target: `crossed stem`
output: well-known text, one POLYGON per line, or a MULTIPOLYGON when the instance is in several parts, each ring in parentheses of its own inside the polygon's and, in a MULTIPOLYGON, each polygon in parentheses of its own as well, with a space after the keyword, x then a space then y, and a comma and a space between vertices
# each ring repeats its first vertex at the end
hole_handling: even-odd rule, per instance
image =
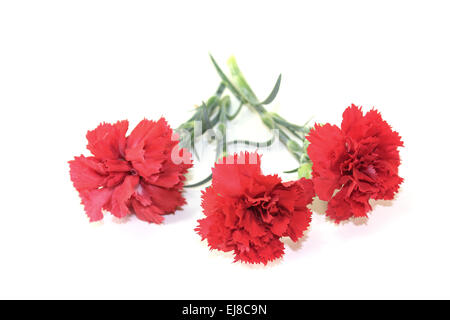
MULTIPOLYGON (((277 95, 280 87, 281 79, 280 74, 272 91, 264 101, 259 101, 240 70, 234 57, 231 57, 228 62, 232 80, 228 78, 211 55, 210 56, 211 60, 221 79, 221 82, 216 92, 206 103, 202 103, 202 105, 188 121, 178 128, 186 130, 190 133, 190 145, 188 146, 194 153, 198 157, 194 144, 195 139, 193 121, 202 121, 202 135, 209 129, 215 128, 216 124, 220 134, 217 140, 216 156, 216 160, 227 155, 227 145, 232 144, 243 144, 255 146, 269 146, 274 142, 274 137, 265 142, 257 142, 246 140, 234 140, 228 143, 226 134, 227 122, 235 119, 245 105, 256 112, 266 127, 271 130, 278 130, 278 134, 279 139, 299 164, 299 167, 305 164, 309 164, 310 160, 307 154, 306 149, 307 142, 305 136, 309 131, 310 127, 306 124, 300 125, 292 123, 275 113, 268 112, 265 106, 271 103, 277 95), (226 88, 240 103, 239 107, 233 114, 229 115, 230 103, 229 96, 221 97, 226 88), (302 142, 303 147, 300 146, 295 139, 297 139, 302 142)), ((194 187, 199 186, 211 180, 212 174, 204 179, 196 183, 184 186, 187 187, 194 187)), ((285 172, 295 172, 299 169, 297 168, 285 172)))

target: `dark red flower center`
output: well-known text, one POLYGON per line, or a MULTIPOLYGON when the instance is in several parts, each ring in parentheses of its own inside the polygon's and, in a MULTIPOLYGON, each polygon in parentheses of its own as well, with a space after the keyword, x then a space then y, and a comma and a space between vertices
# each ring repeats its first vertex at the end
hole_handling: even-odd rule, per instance
POLYGON ((277 204, 277 197, 273 196, 269 197, 265 195, 262 195, 254 198, 249 197, 246 199, 247 207, 256 217, 264 222, 268 223, 268 222, 272 221, 273 217, 276 216, 279 210, 277 204))
POLYGON ((377 173, 375 167, 373 165, 369 165, 365 170, 365 172, 369 177, 374 178, 376 177, 377 173))

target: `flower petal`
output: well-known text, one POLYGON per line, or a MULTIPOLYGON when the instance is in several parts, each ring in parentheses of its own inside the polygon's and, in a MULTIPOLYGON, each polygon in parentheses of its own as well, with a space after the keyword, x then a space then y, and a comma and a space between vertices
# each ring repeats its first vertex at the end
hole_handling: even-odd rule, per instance
POLYGON ((152 204, 157 207, 165 214, 172 213, 186 202, 182 195, 180 190, 173 188, 169 189, 147 184, 142 184, 143 188, 151 199, 152 204))
POLYGON ((297 241, 299 239, 303 237, 304 233, 308 228, 310 224, 311 220, 312 213, 309 209, 305 208, 299 208, 293 212, 291 217, 289 226, 286 233, 284 235, 290 237, 293 241, 297 241))
POLYGON ((171 134, 171 130, 168 126, 164 118, 162 118, 157 122, 145 119, 140 122, 130 134, 127 140, 127 144, 125 152, 126 158, 129 161, 138 161, 145 162, 145 157, 153 156, 154 161, 158 158, 164 159, 164 152, 166 141, 166 137, 171 134))
POLYGON ((71 179, 75 188, 79 191, 84 190, 93 190, 98 188, 104 184, 106 179, 107 174, 101 162, 93 157, 87 157, 86 159, 83 155, 79 157, 75 157, 73 161, 69 161, 70 169, 70 173, 71 179))
POLYGON ((328 124, 321 126, 316 124, 307 137, 307 138, 310 143, 307 150, 309 156, 313 164, 313 181, 316 192, 321 200, 329 200, 335 190, 340 188, 339 182, 340 174, 340 162, 345 152, 345 141, 338 126, 332 126, 328 124))
POLYGON ((114 124, 104 123, 100 124, 97 128, 87 133, 86 137, 88 141, 87 149, 96 157, 103 160, 110 159, 117 159, 124 155, 124 151, 126 143, 126 133, 128 129, 128 120, 120 121, 114 124))
POLYGON ((246 229, 252 237, 258 237, 263 236, 266 232, 264 225, 260 224, 253 211, 247 210, 244 215, 243 223, 244 223, 246 229))
POLYGON ((115 216, 119 218, 123 218, 130 213, 129 206, 129 201, 131 197, 134 193, 137 186, 139 182, 139 177, 130 175, 125 178, 122 184, 116 187, 113 192, 111 202, 111 213, 115 216))
POLYGON ((82 200, 82 204, 84 205, 85 211, 91 222, 102 220, 103 216, 102 209, 105 204, 110 200, 112 193, 112 189, 106 188, 94 190, 88 191, 84 191, 80 192, 80 196, 82 200))
POLYGON ((162 216, 163 212, 158 208, 157 207, 152 205, 148 206, 143 206, 140 202, 133 198, 131 201, 131 204, 137 217, 141 220, 146 221, 150 223, 154 223, 159 224, 163 222, 164 221, 164 217, 162 216))
POLYGON ((352 137, 354 139, 360 139, 365 133, 365 123, 361 107, 358 107, 353 104, 343 112, 343 119, 341 123, 341 128, 344 133, 348 136, 352 137))
POLYGON ((235 154, 224 158, 217 162, 215 166, 212 170, 213 177, 212 184, 217 192, 222 195, 234 196, 238 196, 245 193, 245 189, 249 186, 253 177, 261 174, 260 165, 260 156, 256 153, 241 152, 239 155, 235 154))

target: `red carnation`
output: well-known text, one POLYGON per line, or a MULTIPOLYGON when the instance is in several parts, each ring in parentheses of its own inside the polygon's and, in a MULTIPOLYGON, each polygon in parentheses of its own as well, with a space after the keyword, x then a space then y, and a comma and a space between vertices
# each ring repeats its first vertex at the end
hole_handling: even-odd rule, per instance
POLYGON ((186 202, 181 193, 183 187, 184 175, 191 166, 190 154, 185 149, 179 150, 177 138, 172 139, 172 130, 168 125, 165 119, 161 118, 158 122, 143 119, 127 138, 126 134, 128 127, 128 120, 120 121, 114 124, 105 123, 101 124, 94 130, 88 132, 86 136, 88 141, 87 147, 93 155, 88 157, 82 155, 69 162, 71 179, 81 198, 90 222, 103 219, 102 209, 109 211, 116 217, 121 218, 133 212, 138 218, 149 222, 160 223, 164 220, 163 215, 171 213, 186 202), (184 161, 177 165, 171 158, 172 154, 183 157, 184 161))
POLYGON ((378 111, 372 110, 363 115, 361 109, 353 105, 344 111, 341 128, 334 125, 326 124, 322 126, 316 124, 307 137, 309 141, 308 154, 313 163, 312 172, 315 191, 321 200, 329 201, 326 215, 337 223, 352 217, 366 217, 371 208, 368 199, 377 199, 392 200, 403 180, 398 174, 398 168, 400 161, 398 147, 403 146, 401 138, 397 132, 393 131, 390 125, 384 121, 378 111))
POLYGON ((311 212, 306 206, 311 202, 314 195, 312 181, 304 179, 293 182, 283 183, 277 175, 262 175, 260 167, 260 155, 246 152, 239 155, 229 156, 218 162, 213 169, 212 185, 202 193, 202 205, 205 218, 200 220, 198 226, 195 230, 202 236, 202 240, 207 239, 209 246, 213 249, 234 252, 235 260, 250 263, 266 263, 282 256, 284 252, 284 246, 280 238, 288 235, 294 242, 302 237, 311 220, 311 212))

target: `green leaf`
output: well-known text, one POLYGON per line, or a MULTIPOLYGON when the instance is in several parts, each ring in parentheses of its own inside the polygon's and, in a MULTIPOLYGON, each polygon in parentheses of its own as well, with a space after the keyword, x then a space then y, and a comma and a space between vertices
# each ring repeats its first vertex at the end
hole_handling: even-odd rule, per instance
POLYGON ((303 149, 305 154, 307 154, 307 150, 309 145, 310 145, 310 142, 309 141, 305 139, 303 143, 303 149))
POLYGON ((294 153, 298 153, 302 152, 302 149, 298 143, 294 140, 290 139, 287 143, 287 147, 289 151, 294 153))
POLYGON ((211 54, 209 54, 211 60, 215 68, 223 82, 226 86, 241 102, 246 103, 247 101, 239 91, 234 85, 228 78, 218 65, 217 63, 211 54))
POLYGON ((284 171, 282 172, 287 173, 291 173, 298 172, 298 169, 300 168, 295 168, 295 169, 284 171))
POLYGON ((244 103, 240 103, 240 104, 239 108, 235 111, 235 113, 231 115, 227 114, 227 119, 230 121, 232 121, 240 112, 242 108, 243 104, 244 103))
POLYGON ((210 124, 209 116, 206 104, 203 101, 201 106, 202 110, 202 123, 203 127, 207 130, 207 129, 211 128, 211 122, 210 124))
POLYGON ((211 96, 208 100, 207 99, 206 106, 210 108, 213 107, 218 104, 219 100, 219 98, 215 95, 213 96, 211 96))
POLYGON ((303 178, 310 179, 311 177, 312 167, 312 163, 310 162, 308 162, 301 165, 298 170, 298 177, 299 179, 303 178))
POLYGON ((274 100, 278 93, 280 87, 281 81, 281 73, 278 77, 278 78, 275 85, 270 94, 261 104, 267 105, 271 103, 274 100))
MULTIPOLYGON (((228 145, 242 144, 250 146, 261 147, 267 147, 271 145, 272 145, 275 140, 275 137, 272 137, 272 138, 264 142, 256 142, 248 140, 235 140, 228 142, 228 145)), ((295 171, 297 170, 296 168, 295 171)))
POLYGON ((228 59, 227 63, 233 80, 237 87, 239 91, 245 98, 250 104, 255 105, 259 104, 258 100, 255 95, 238 66, 236 60, 234 56, 232 56, 228 59))

